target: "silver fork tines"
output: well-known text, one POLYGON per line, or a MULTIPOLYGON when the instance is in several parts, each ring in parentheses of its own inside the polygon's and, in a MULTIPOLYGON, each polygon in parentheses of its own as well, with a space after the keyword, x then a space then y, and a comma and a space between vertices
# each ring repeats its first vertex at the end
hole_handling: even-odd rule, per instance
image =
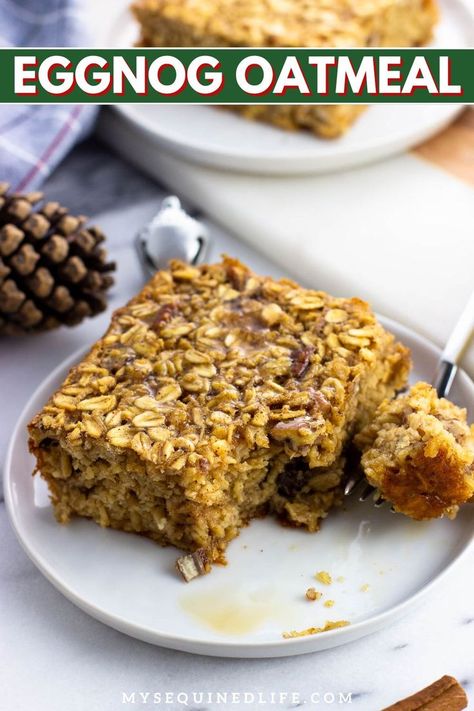
MULTIPOLYGON (((465 349, 472 335, 474 326, 474 291, 470 297, 448 340, 442 353, 432 383, 439 397, 447 397, 452 387, 458 368, 458 364, 465 349)), ((376 493, 376 489, 367 483, 358 499, 362 502, 367 500, 372 494, 376 494, 374 498, 374 506, 379 507, 386 503, 380 493, 376 493)), ((347 480, 344 491, 344 496, 350 496, 361 482, 365 481, 363 474, 355 471, 347 480)))

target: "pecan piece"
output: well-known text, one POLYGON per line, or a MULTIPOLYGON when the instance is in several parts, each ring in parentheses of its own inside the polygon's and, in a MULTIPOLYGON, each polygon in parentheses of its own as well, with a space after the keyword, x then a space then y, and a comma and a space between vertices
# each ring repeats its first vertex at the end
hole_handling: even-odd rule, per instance
POLYGON ((310 358, 314 351, 314 347, 308 346, 292 351, 290 358, 292 362, 291 369, 291 375, 296 378, 300 378, 304 375, 308 368, 310 363, 310 358))
POLYGON ((210 564, 207 551, 205 548, 200 548, 192 553, 179 557, 176 561, 176 568, 186 582, 188 582, 197 577, 204 575, 210 571, 210 564))
POLYGON ((160 307, 153 318, 150 328, 153 330, 157 330, 163 325, 167 323, 175 316, 176 316, 179 310, 175 304, 169 303, 170 304, 165 304, 160 307))

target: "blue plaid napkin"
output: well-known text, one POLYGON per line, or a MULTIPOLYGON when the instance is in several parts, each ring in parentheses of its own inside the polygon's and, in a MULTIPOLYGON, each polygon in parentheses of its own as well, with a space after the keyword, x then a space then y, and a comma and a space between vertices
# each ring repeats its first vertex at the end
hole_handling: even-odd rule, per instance
MULTIPOLYGON (((29 190, 38 186, 52 171, 77 141, 85 137, 92 126, 96 113, 96 107, 68 105, 57 106, 49 105, 9 105, 0 107, 0 181, 8 181, 15 191, 29 190)), ((8 47, 87 46, 87 37, 81 15, 82 0, 0 0, 0 46, 8 47)))

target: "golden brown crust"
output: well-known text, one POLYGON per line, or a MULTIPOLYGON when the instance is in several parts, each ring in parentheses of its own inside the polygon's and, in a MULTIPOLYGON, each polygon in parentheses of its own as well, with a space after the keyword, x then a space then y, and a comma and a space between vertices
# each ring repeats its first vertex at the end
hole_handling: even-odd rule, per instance
POLYGON ((339 299, 297 286, 294 282, 257 276, 237 261, 227 258, 220 264, 196 268, 174 261, 169 271, 159 272, 135 299, 115 313, 107 333, 75 368, 30 425, 31 448, 50 487, 58 520, 65 522, 74 514, 90 517, 103 525, 144 533, 164 544, 171 543, 187 550, 206 547, 212 560, 221 559, 227 543, 249 519, 271 509, 295 524, 316 530, 322 517, 341 500, 342 450, 349 437, 370 418, 383 397, 390 396, 406 382, 409 365, 408 352, 377 322, 368 305, 357 299, 339 299), (298 464, 288 472, 295 479, 289 487, 287 466, 291 460, 298 464))
POLYGON ((142 41, 145 45, 158 46, 341 47, 390 46, 408 46, 424 43, 430 39, 433 27, 439 17, 435 0, 178 0, 134 0, 132 9, 142 27, 142 41))
MULTIPOLYGON (((179 0, 134 0, 132 10, 141 25, 140 46, 243 47, 357 47, 375 46, 388 47, 419 46, 429 41, 438 18, 437 0, 179 0)), ((254 105, 227 107, 247 118, 267 122, 288 130, 305 129, 325 138, 334 138, 344 133, 364 110, 365 106, 349 105, 287 105, 254 105)))
POLYGON ((395 509, 415 519, 428 519, 447 515, 454 518, 458 507, 474 494, 474 426, 469 427, 466 421, 466 412, 444 398, 439 399, 431 386, 425 383, 418 383, 406 394, 391 402, 384 402, 379 408, 373 421, 355 437, 355 442, 363 452, 361 463, 368 481, 380 491, 382 495, 394 505, 395 509))
POLYGON ((282 129, 290 131, 301 130, 306 130, 324 138, 336 138, 345 133, 359 116, 366 110, 367 106, 346 104, 334 105, 265 105, 260 104, 256 105, 228 106, 222 108, 238 113, 247 119, 260 121, 272 124, 282 129))

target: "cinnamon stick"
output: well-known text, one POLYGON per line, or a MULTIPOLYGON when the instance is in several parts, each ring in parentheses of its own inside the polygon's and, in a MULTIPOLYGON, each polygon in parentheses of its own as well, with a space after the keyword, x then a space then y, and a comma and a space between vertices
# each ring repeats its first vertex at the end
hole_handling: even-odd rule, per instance
POLYGON ((454 677, 445 675, 429 686, 423 689, 417 693, 394 704, 382 710, 384 711, 460 711, 467 707, 468 701, 465 691, 460 685, 454 677))

